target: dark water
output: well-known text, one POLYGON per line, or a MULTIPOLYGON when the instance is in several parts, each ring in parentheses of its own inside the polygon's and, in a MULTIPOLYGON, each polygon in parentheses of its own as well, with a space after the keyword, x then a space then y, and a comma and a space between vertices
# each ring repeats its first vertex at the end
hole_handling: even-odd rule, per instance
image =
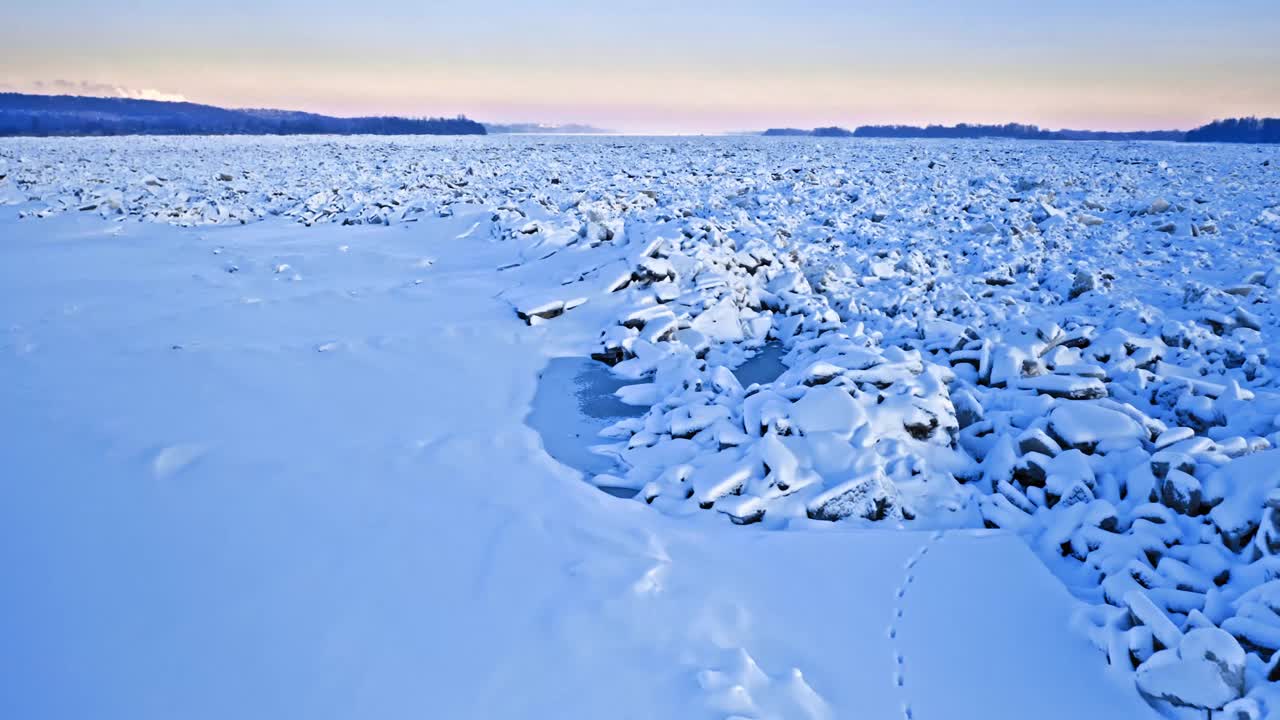
POLYGON ((763 385, 772 382, 788 368, 782 363, 782 359, 786 352, 784 348, 778 344, 770 343, 759 350, 756 355, 742 363, 739 367, 732 371, 744 389, 754 383, 763 385))
MULTIPOLYGON (((539 433, 548 454, 563 464, 589 475, 605 473, 616 469, 614 458, 591 451, 590 447, 610 442, 597 435, 601 430, 622 418, 642 416, 648 408, 626 405, 613 394, 618 388, 631 383, 614 377, 606 365, 587 358, 555 358, 550 361, 540 376, 531 411, 525 422, 539 433)), ((620 488, 600 488, 606 492, 621 497, 633 497, 636 490, 620 488)))

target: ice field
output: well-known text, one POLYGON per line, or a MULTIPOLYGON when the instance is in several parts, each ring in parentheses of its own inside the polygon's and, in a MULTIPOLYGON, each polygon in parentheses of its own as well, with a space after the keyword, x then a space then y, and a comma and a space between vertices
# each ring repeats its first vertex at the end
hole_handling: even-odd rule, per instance
POLYGON ((0 560, 8 576, 0 603, 0 716, 20 718, 432 717, 685 718, 1280 718, 1280 148, 1184 144, 615 137, 377 138, 0 139, 0 560))

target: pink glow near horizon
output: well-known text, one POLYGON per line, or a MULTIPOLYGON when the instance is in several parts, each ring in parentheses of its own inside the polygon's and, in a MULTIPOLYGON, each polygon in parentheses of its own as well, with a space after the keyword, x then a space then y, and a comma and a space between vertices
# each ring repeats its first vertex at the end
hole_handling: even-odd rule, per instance
POLYGON ((272 107, 348 115, 465 115, 488 122, 584 123, 622 131, 707 132, 828 125, 1025 122, 1052 128, 1123 130, 1189 128, 1221 116, 1280 115, 1280 6, 1263 0, 1238 0, 1228 11, 1183 0, 1135 0, 1120 7, 1097 0, 1029 4, 1003 0, 961 2, 796 0, 783 10, 767 2, 711 0, 694 8, 669 0, 604 8, 576 0, 551 0, 537 7, 498 2, 480 9, 396 0, 370 8, 291 0, 213 8, 187 0, 141 0, 126 14, 84 0, 52 0, 7 11, 13 21, 0 30, 0 89, 191 100, 228 107, 272 107))

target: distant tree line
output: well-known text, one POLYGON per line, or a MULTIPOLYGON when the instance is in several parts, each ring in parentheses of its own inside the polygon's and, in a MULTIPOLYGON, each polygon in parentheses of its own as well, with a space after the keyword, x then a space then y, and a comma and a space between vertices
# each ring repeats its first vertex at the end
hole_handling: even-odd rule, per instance
POLYGON ((825 137, 851 137, 855 134, 847 129, 835 126, 821 127, 809 130, 794 128, 774 128, 766 130, 762 135, 769 136, 802 136, 825 137))
POLYGON ((934 138, 951 139, 974 138, 998 138, 1028 140, 1154 140, 1202 142, 1280 143, 1280 119, 1241 118, 1217 121, 1193 130, 1141 131, 1126 132, 1077 130, 1046 130, 1034 125, 1011 123, 1000 125, 960 124, 952 126, 935 125, 921 126, 899 125, 883 125, 861 126, 851 131, 843 128, 834 127, 805 130, 793 128, 774 128, 763 132, 767 136, 865 137, 874 138, 934 138))
POLYGON ((371 134, 382 135, 405 134, 455 135, 460 134, 485 135, 484 125, 464 117, 443 118, 368 117, 342 118, 311 113, 275 110, 232 110, 194 103, 72 96, 50 96, 0 92, 0 136, 95 136, 141 134, 169 134, 180 135, 213 134, 253 135, 264 134, 371 134))
MULTIPOLYGON (((0 136, 94 136, 140 134, 269 134, 486 135, 486 126, 462 116, 451 118, 366 117, 344 118, 304 112, 263 109, 226 109, 197 103, 58 95, 0 93, 0 136)), ((1190 131, 1154 131, 1120 132, 1077 130, 1046 130, 1034 125, 1011 123, 1000 125, 961 124, 950 126, 870 125, 850 130, 836 126, 812 129, 774 128, 762 133, 769 136, 916 138, 996 138, 1046 140, 1157 140, 1207 142, 1280 143, 1280 119, 1251 117, 1219 120, 1190 131)), ((573 125, 551 127, 523 124, 493 127, 495 132, 595 132, 597 128, 573 125)))
POLYGON ((1186 133, 1186 140, 1194 142, 1276 143, 1280 143, 1280 118, 1262 118, 1251 117, 1219 120, 1186 133))

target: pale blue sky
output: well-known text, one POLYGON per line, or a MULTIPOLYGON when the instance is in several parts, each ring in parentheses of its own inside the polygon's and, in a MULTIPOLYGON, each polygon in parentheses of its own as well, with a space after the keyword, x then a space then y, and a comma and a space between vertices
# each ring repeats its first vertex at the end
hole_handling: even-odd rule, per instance
POLYGON ((1108 129, 1186 127, 1225 115, 1280 113, 1280 1, 1236 0, 1230 2, 1083 0, 1072 2, 897 0, 826 0, 677 2, 673 0, 603 4, 577 1, 437 3, 395 0, 361 3, 302 0, 194 2, 187 0, 135 0, 126 4, 84 0, 44 0, 6 9, 0 31, 0 87, 184 96, 192 100, 232 106, 270 106, 338 113, 465 114, 485 120, 583 121, 625 130, 712 130, 882 122, 1026 121, 1046 125, 1108 129))

